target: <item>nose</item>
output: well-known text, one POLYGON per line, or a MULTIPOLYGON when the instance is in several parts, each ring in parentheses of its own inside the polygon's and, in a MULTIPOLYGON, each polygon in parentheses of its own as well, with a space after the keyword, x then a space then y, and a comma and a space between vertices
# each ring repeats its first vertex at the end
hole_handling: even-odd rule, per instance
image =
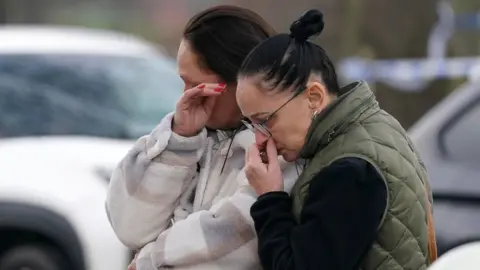
POLYGON ((255 136, 255 140, 257 145, 264 145, 267 141, 269 138, 268 136, 257 130, 254 132, 255 136))

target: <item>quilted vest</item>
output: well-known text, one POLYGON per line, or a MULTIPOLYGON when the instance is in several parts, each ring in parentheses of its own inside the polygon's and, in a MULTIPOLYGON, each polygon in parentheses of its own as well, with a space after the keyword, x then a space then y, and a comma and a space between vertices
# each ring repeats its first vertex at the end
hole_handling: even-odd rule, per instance
POLYGON ((301 157, 309 161, 295 185, 292 192, 293 202, 293 211, 299 223, 303 204, 308 194, 310 180, 321 170, 336 160, 347 157, 356 157, 366 160, 375 167, 381 176, 388 191, 387 205, 375 241, 363 259, 362 270, 414 270, 425 269, 436 259, 436 247, 431 208, 431 195, 426 170, 415 148, 402 127, 397 120, 380 108, 373 93, 365 82, 360 81, 351 84, 343 88, 345 92, 314 118, 306 139, 305 145, 301 152, 301 157))

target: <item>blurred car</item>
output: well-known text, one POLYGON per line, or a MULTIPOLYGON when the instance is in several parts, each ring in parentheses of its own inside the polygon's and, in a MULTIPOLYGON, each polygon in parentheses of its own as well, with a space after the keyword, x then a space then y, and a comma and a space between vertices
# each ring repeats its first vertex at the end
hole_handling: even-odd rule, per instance
POLYGON ((184 85, 176 74, 175 61, 144 41, 126 34, 88 29, 63 27, 3 26, 0 30, 0 249, 0 270, 24 269, 35 270, 86 270, 125 269, 132 258, 130 251, 118 241, 109 224, 104 205, 110 172, 116 164, 126 153, 135 139, 149 132, 167 112, 172 111, 184 85))
POLYGON ((434 216, 439 254, 443 254, 448 250, 469 242, 480 241, 480 92, 480 81, 472 79, 454 91, 419 120, 409 131, 413 142, 417 146, 429 173, 434 200, 434 216))
POLYGON ((476 270, 480 269, 480 256, 478 256, 480 253, 480 242, 473 242, 458 246, 450 250, 432 264, 428 269, 429 270, 476 270))

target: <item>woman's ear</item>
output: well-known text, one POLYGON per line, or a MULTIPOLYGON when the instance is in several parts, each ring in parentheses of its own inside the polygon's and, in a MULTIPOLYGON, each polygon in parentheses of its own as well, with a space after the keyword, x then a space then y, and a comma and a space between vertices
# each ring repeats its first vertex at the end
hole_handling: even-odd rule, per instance
POLYGON ((311 82, 307 87, 306 94, 307 92, 307 97, 309 101, 309 106, 312 111, 320 111, 323 106, 326 100, 326 98, 328 94, 326 89, 321 83, 317 82, 311 82))

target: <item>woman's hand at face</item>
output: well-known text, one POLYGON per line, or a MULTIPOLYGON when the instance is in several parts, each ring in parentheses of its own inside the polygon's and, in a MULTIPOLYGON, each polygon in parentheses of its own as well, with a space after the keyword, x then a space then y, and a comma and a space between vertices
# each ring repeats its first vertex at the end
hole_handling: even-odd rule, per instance
POLYGON ((173 122, 172 131, 184 137, 191 137, 197 135, 205 126, 212 113, 214 105, 215 105, 216 97, 222 94, 226 88, 226 84, 208 83, 204 83, 185 91, 181 98, 177 103, 173 122))
POLYGON ((283 175, 278 162, 278 155, 274 141, 270 138, 267 142, 266 148, 266 152, 268 159, 268 163, 263 163, 260 154, 260 150, 258 144, 253 144, 246 152, 245 163, 246 161, 245 169, 245 173, 250 185, 251 185, 257 194, 259 196, 266 193, 276 191, 283 191, 283 175))
POLYGON ((127 269, 128 270, 136 270, 136 260, 138 256, 139 252, 140 251, 136 251, 135 254, 134 258, 133 259, 129 265, 127 269))

